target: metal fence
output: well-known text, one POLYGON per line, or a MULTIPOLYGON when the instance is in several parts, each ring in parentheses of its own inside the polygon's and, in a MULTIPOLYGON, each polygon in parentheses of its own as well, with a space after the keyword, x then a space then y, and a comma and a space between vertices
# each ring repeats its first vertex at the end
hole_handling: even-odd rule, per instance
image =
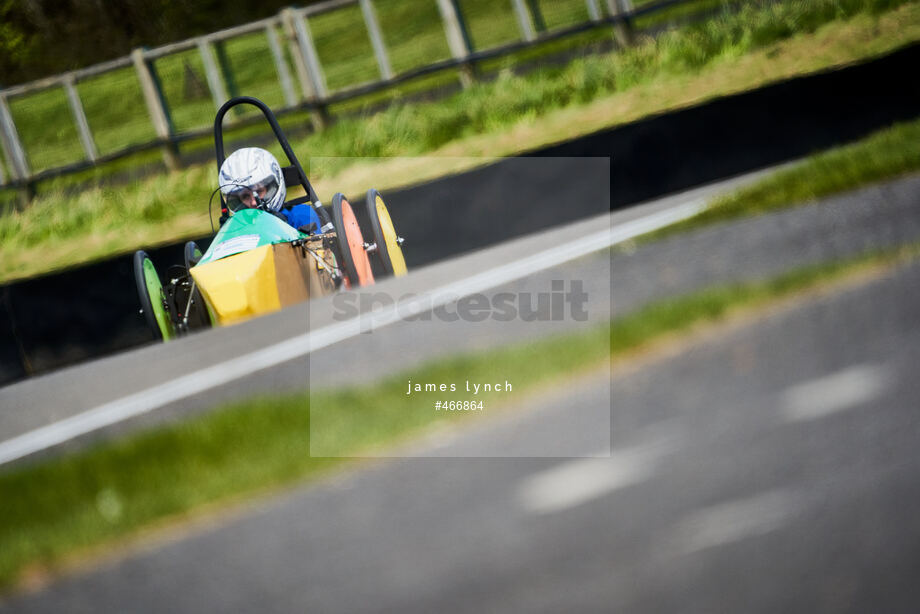
POLYGON ((37 180, 77 171, 147 149, 160 148, 168 168, 179 167, 178 143, 208 134, 215 109, 231 96, 242 94, 257 96, 282 113, 295 110, 308 111, 315 129, 322 129, 328 120, 329 106, 438 71, 456 69, 465 87, 475 79, 475 63, 545 41, 570 36, 596 28, 612 28, 621 44, 629 44, 633 19, 689 0, 637 0, 638 9, 628 0, 331 0, 304 8, 286 8, 274 17, 152 49, 136 49, 128 56, 75 71, 0 90, 0 187, 18 187, 31 192, 37 180))

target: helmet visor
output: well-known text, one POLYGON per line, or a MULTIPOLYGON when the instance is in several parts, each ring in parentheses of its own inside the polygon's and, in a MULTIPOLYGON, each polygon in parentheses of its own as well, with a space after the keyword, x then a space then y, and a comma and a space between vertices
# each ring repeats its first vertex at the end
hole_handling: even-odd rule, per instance
POLYGON ((227 207, 232 211, 248 208, 260 208, 265 206, 275 195, 278 191, 279 186, 277 180, 273 175, 262 181, 248 186, 234 187, 226 196, 227 207))

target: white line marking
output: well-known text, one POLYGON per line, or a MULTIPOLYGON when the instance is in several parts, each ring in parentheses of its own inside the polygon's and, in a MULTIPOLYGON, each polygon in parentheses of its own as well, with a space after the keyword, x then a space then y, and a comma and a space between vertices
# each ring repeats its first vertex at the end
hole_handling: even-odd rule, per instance
POLYGON ((523 481, 518 490, 518 499, 521 506, 530 513, 539 514, 553 513, 577 506, 607 495, 616 490, 645 481, 650 478, 659 459, 675 450, 677 446, 675 438, 667 435, 655 438, 645 443, 613 451, 608 455, 570 461, 529 477, 523 481))
POLYGON ((888 385, 890 378, 886 370, 881 366, 866 364, 851 367, 826 376, 808 381, 788 388, 782 395, 782 411, 786 421, 793 422, 818 419, 834 413, 862 405, 880 396, 888 385))
POLYGON ((270 368, 370 330, 385 326, 417 314, 455 301, 459 298, 497 286, 561 264, 634 238, 695 215, 705 207, 706 199, 698 198, 667 209, 594 233, 583 238, 482 272, 397 303, 379 307, 371 312, 306 333, 268 347, 210 366, 187 375, 110 402, 71 417, 23 434, 0 443, 0 465, 190 396, 206 391, 262 369, 270 368))
POLYGON ((752 537, 768 533, 779 528, 799 507, 794 497, 790 492, 778 490, 764 493, 748 498, 731 501, 697 511, 679 523, 673 531, 671 538, 679 553, 685 555, 752 537))

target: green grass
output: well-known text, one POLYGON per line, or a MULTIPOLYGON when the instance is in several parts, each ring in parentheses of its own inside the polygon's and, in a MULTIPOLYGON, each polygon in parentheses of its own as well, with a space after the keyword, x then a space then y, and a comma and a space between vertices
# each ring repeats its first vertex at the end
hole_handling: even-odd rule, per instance
MULTIPOLYGON (((793 36, 800 36, 836 19, 883 12, 906 0, 816 0, 808 3, 788 0, 762 6, 753 4, 740 11, 723 13, 707 21, 645 40, 626 51, 577 59, 562 67, 544 67, 519 77, 504 71, 495 82, 483 82, 438 102, 395 104, 383 112, 342 119, 323 132, 295 139, 293 145, 304 156, 335 158, 320 169, 308 169, 314 180, 337 174, 357 161, 380 157, 422 155, 464 138, 487 134, 499 135, 522 122, 536 122, 554 111, 579 106, 631 90, 643 84, 672 82, 674 92, 682 92, 688 75, 698 74, 710 65, 726 66, 748 53, 793 36)), ((0 217, 0 280, 9 280, 158 243, 173 241, 207 232, 208 224, 202 216, 213 182, 211 163, 164 176, 157 176, 118 188, 102 185, 73 195, 62 190, 42 194, 23 212, 0 217)), ((906 25, 915 26, 918 11, 902 11, 906 25)), ((172 87, 177 89, 182 79, 174 79, 172 87)), ((199 104, 214 107, 207 98, 199 104)))
POLYGON ((643 243, 708 225, 747 216, 756 215, 813 202, 821 198, 920 170, 920 119, 913 121, 898 123, 853 143, 811 156, 800 164, 780 171, 751 185, 714 200, 703 212, 689 219, 643 237, 643 243))
POLYGON ((0 587, 10 587, 28 570, 52 569, 71 554, 114 543, 148 527, 179 521, 198 511, 257 497, 326 473, 343 462, 329 457, 365 454, 413 436, 436 423, 458 426, 502 409, 502 403, 540 393, 541 387, 565 385, 569 377, 601 367, 607 360, 625 358, 667 335, 677 334, 703 322, 715 322, 740 309, 763 308, 784 297, 873 268, 886 267, 917 256, 917 245, 902 249, 799 270, 764 282, 711 288, 683 297, 655 303, 637 312, 593 330, 446 360, 389 378, 377 384, 313 394, 303 394, 241 402, 182 423, 132 435, 82 451, 0 471, 0 587), (511 381, 515 390, 508 399, 497 393, 485 397, 483 414, 434 412, 432 401, 445 395, 456 399, 470 395, 423 393, 406 396, 408 378, 418 382, 511 381), (328 454, 326 458, 310 456, 311 448, 328 454))
MULTIPOLYGON (((653 27, 663 27, 674 26, 689 18, 696 18, 705 11, 714 11, 735 6, 739 6, 744 3, 734 0, 701 0, 695 3, 677 4, 636 19, 635 27, 642 29, 653 27)), ((653 4, 659 0, 634 0, 633 5, 637 10, 647 5, 653 4)))

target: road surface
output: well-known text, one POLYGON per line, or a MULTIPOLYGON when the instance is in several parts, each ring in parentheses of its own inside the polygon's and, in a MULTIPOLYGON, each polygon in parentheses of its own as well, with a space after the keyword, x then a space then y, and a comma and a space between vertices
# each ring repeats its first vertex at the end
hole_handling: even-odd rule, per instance
POLYGON ((916 571, 920 556, 920 419, 918 415, 920 344, 920 263, 819 296, 807 298, 619 372, 590 374, 520 411, 436 443, 419 444, 414 453, 427 458, 389 460, 280 496, 186 535, 147 546, 93 570, 64 578, 37 592, 3 602, 1 612, 253 612, 715 612, 914 612, 919 604, 916 571), (612 393, 611 429, 601 437, 580 427, 580 416, 589 415, 612 393), (535 449, 560 449, 576 458, 475 458, 486 450, 530 454, 535 449), (613 444, 609 457, 592 457, 607 440, 613 444))
MULTIPOLYGON (((536 294, 549 291, 553 281, 583 281, 593 322, 632 311, 654 299, 677 295, 713 284, 757 279, 794 268, 920 240, 920 177, 914 176, 772 215, 751 218, 683 234, 633 250, 598 253, 494 282, 480 284, 489 298, 500 292, 536 294)), ((243 374, 161 403, 149 403, 149 408, 81 436, 67 437, 65 446, 39 444, 41 450, 71 449, 86 442, 165 421, 178 420, 245 395, 312 389, 378 379, 457 352, 481 350, 576 328, 580 323, 567 319, 559 322, 394 322, 369 334, 353 335, 311 354, 304 343, 290 357, 267 368, 244 369, 243 374)), ((213 330, 168 344, 147 347, 0 388, 0 461, 20 457, 3 451, 10 441, 71 418, 140 395, 145 402, 155 397, 144 392, 219 364, 224 360, 281 343, 310 330, 337 323, 331 297, 229 328, 213 330)), ((421 293, 568 244, 609 227, 612 242, 639 222, 660 214, 687 213, 711 195, 756 178, 756 174, 661 199, 627 210, 571 224, 558 231, 531 236, 416 271, 407 278, 386 281, 373 289, 396 299, 412 293, 421 293)))

